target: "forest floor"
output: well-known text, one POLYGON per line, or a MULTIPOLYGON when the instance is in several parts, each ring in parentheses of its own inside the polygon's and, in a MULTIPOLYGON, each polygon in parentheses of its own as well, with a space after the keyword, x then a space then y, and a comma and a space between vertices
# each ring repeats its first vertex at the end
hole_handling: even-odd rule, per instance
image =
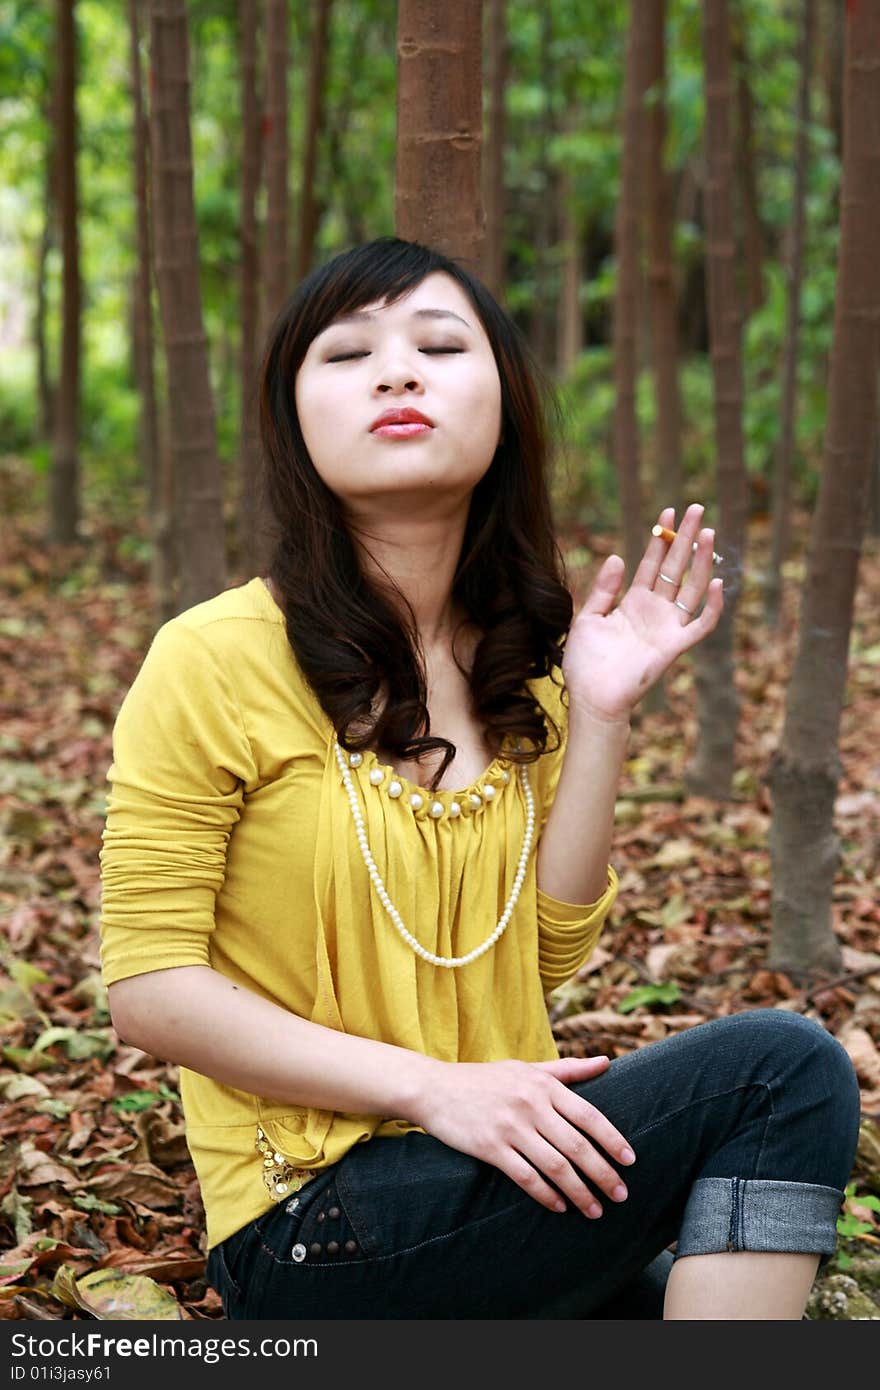
MULTIPOLYGON (((120 1042, 111 1026, 99 968, 99 853, 114 715, 145 654, 153 629, 143 546, 96 519, 88 544, 50 551, 32 520, 5 521, 0 548, 0 1073, 3 1155, 0 1161, 0 1317, 11 1319, 162 1318, 211 1319, 223 1316, 218 1297, 205 1281, 204 1221, 198 1188, 185 1143, 176 1069, 120 1042)), ((637 715, 618 805, 614 855, 621 891, 599 947, 577 978, 550 996, 551 1023, 562 1055, 605 1052, 611 1057, 717 1016, 768 1006, 796 1011, 818 1021, 846 1046, 860 1079, 864 1115, 858 1155, 841 1214, 839 1252, 817 1281, 807 1310, 809 1318, 880 1319, 880 599, 880 544, 868 540, 861 567, 840 746, 842 770, 835 809, 842 854, 831 909, 842 962, 833 977, 796 978, 766 966, 771 923, 770 800, 765 778, 782 730, 786 683, 795 651, 803 557, 790 562, 782 623, 773 633, 763 623, 760 577, 767 550, 766 524, 756 520, 750 530, 747 573, 737 605, 737 684, 741 705, 734 795, 724 802, 689 796, 683 778, 697 735, 691 659, 684 657, 668 680, 666 710, 637 715)), ((560 537, 577 599, 613 543, 574 528, 560 537)))

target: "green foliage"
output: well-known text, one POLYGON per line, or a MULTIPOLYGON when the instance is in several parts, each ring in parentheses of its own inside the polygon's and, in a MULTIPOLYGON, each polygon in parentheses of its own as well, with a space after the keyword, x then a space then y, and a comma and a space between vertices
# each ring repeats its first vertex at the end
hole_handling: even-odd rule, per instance
POLYGON ((32 1055, 38 1055, 48 1048, 61 1044, 70 1060, 82 1060, 94 1057, 105 1059, 114 1051, 116 1044, 109 1028, 76 1029, 72 1027, 54 1026, 44 1030, 31 1049, 32 1055))
POLYGON ((105 1215, 116 1215, 122 1212, 123 1208, 117 1204, 100 1199, 91 1193, 73 1195, 72 1201, 75 1206, 87 1212, 95 1212, 105 1215))
POLYGON ((27 372, 23 369, 25 365, 24 353, 17 363, 12 364, 0 379, 0 438, 4 452, 21 453, 27 450, 34 440, 37 428, 36 415, 36 401, 27 372))
POLYGON ((651 1007, 655 1005, 667 1005, 677 1002, 680 997, 680 989, 674 982, 668 981, 660 984, 650 984, 637 987, 628 994, 617 1004, 617 1012, 625 1014, 639 1007, 651 1007))
POLYGON ((163 1100, 180 1104, 180 1096, 171 1090, 165 1083, 161 1081, 158 1091, 148 1090, 136 1090, 114 1100, 111 1108, 116 1114, 133 1113, 138 1113, 153 1107, 163 1100))
MULTIPOLYGON (((554 487, 559 501, 596 528, 620 524, 610 436, 614 401, 610 340, 616 272, 612 243, 618 202, 624 52, 629 6, 618 0, 595 0, 589 5, 509 0, 505 236, 508 309, 533 343, 541 343, 551 373, 563 264, 559 202, 563 187, 584 233, 580 303, 586 347, 560 387, 569 434, 554 487)), ((91 504, 130 516, 145 496, 137 456, 138 404, 132 373, 129 325, 135 250, 131 83, 127 7, 78 0, 78 153, 83 329, 80 449, 91 504)), ((55 51, 55 8, 20 0, 0 0, 0 320, 24 324, 11 349, 0 333, 0 435, 3 450, 27 456, 36 474, 46 470, 50 446, 38 438, 37 370, 32 340, 52 132, 47 116, 55 51)), ((779 0, 741 0, 731 11, 740 46, 733 75, 744 74, 752 96, 759 207, 766 243, 765 302, 744 327, 745 451, 749 473, 769 477, 778 443, 786 308, 786 257, 792 214, 799 11, 779 0)), ((233 472, 239 437, 239 187, 241 152, 238 7, 230 1, 194 0, 189 6, 192 125, 201 286, 219 449, 228 476, 233 472)), ((393 228, 396 109, 396 0, 334 0, 326 83, 326 124, 318 152, 316 260, 393 228)), ((794 466, 799 501, 813 500, 823 448, 836 273, 840 171, 830 132, 824 84, 814 81, 794 466)), ((704 292, 704 140, 703 7, 699 0, 678 0, 667 9, 666 157, 676 209, 675 260, 684 323, 704 292)), ((687 489, 711 501, 715 486, 714 389, 701 325, 684 344, 680 378, 683 406, 682 460, 687 489)), ((312 7, 291 6, 289 89, 291 267, 300 205, 312 7)), ((55 232, 45 260, 45 333, 49 378, 55 384, 59 365, 61 256, 55 232)), ((646 495, 651 495, 653 385, 646 362, 637 390, 646 495)), ((149 53, 148 24, 142 21, 141 59, 145 86, 149 53)), ((157 333, 156 366, 163 400, 161 335, 157 333)), ((741 232, 742 193, 735 193, 741 232)))
MULTIPOLYGON (((852 1181, 847 1184, 845 1189, 843 1213, 837 1218, 837 1231, 840 1236, 848 1238, 875 1233, 874 1223, 866 1221, 850 1209, 851 1204, 872 1211, 880 1213, 880 1197, 870 1194, 856 1194, 856 1183, 852 1181)), ((841 1268, 845 1267, 837 1256, 841 1268)))

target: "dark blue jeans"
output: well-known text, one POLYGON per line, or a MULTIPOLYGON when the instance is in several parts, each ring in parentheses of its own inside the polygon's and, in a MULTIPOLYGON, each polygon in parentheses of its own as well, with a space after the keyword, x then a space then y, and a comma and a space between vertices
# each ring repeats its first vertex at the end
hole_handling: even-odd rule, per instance
POLYGON ((822 1026, 787 1011, 755 1010, 706 1023, 612 1061, 605 1074, 572 1087, 599 1108, 634 1147, 637 1163, 622 1170, 630 1197, 618 1205, 600 1196, 604 1215, 591 1221, 569 1202, 563 1215, 544 1208, 500 1170, 418 1131, 359 1144, 313 1179, 291 1201, 280 1203, 210 1250, 207 1273, 230 1319, 661 1318, 669 1246, 677 1241, 675 1257, 731 1250, 815 1252, 826 1262, 836 1249, 836 1221, 854 1160, 859 1118, 858 1084, 846 1050, 822 1026))

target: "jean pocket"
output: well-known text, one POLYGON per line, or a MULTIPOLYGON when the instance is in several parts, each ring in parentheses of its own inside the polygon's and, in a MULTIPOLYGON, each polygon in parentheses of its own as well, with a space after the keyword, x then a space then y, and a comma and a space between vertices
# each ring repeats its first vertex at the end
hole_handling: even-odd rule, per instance
POLYGON ((362 1260, 366 1251, 337 1188, 335 1172, 329 1171, 312 1181, 292 1200, 258 1220, 259 1236, 263 1252, 269 1255, 276 1265, 304 1264, 339 1264, 362 1260))

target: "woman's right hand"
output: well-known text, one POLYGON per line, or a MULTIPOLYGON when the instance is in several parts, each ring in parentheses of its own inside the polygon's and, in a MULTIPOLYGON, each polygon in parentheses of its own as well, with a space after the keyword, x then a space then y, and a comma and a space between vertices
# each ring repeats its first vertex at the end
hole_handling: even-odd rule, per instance
POLYGON ((608 1057, 566 1058, 534 1063, 512 1060, 478 1063, 449 1063, 436 1060, 413 1120, 427 1132, 453 1148, 493 1164, 549 1210, 565 1210, 558 1193, 543 1177, 549 1178, 587 1217, 600 1217, 603 1209, 574 1166, 613 1201, 625 1201, 627 1193, 619 1174, 589 1140, 594 1139, 610 1157, 625 1165, 635 1161, 627 1141, 596 1107, 569 1089, 569 1085, 601 1074, 610 1064, 608 1057))

